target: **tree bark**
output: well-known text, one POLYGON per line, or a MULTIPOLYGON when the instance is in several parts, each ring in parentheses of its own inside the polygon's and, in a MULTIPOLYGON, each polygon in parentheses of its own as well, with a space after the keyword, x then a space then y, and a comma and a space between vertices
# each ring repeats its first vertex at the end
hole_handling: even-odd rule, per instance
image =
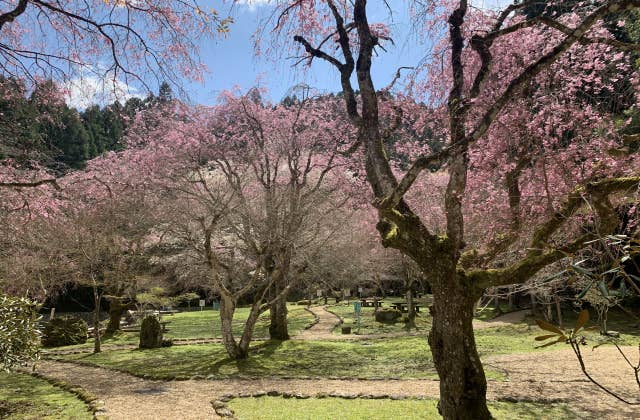
POLYGON ((557 293, 555 295, 555 303, 557 315, 557 321, 560 328, 564 328, 563 321, 562 311, 560 299, 557 293))
MULTIPOLYGON (((289 339, 287 320, 287 312, 288 314, 285 295, 270 305, 270 317, 269 334, 271 340, 279 340, 283 341, 289 339)), ((276 286, 276 296, 280 291, 276 286)))
POLYGON ((246 352, 244 355, 235 339, 233 331, 233 318, 235 311, 236 305, 232 298, 223 294, 221 297, 220 307, 221 331, 223 344, 230 358, 235 360, 244 359, 249 355, 246 352))
POLYGON ((124 312, 128 307, 128 305, 122 303, 122 298, 116 297, 110 297, 109 300, 109 322, 106 329, 105 334, 107 336, 113 335, 115 332, 120 330, 120 324, 122 316, 124 312))
MULTIPOLYGON (((270 304, 270 320, 269 331, 270 339, 283 341, 289 339, 287 317, 286 293, 270 304)), ((276 260, 277 262, 274 268, 270 273, 273 283, 271 291, 271 296, 275 297, 281 294, 286 287, 288 278, 291 253, 289 249, 285 249, 276 260)))
POLYGON ((444 419, 474 419, 479 420, 492 418, 486 403, 486 392, 487 384, 483 368, 476 348, 472 324, 474 303, 480 296, 476 293, 470 291, 462 285, 454 272, 450 277, 452 281, 447 281, 433 285, 434 301, 431 311, 433 323, 428 339, 434 361, 440 380, 440 400, 437 408, 444 419))
POLYGON ((101 295, 96 284, 94 279, 93 285, 94 307, 93 317, 94 337, 94 353, 101 353, 101 346, 100 323, 100 318, 99 320, 101 305, 100 307, 101 299, 101 295))

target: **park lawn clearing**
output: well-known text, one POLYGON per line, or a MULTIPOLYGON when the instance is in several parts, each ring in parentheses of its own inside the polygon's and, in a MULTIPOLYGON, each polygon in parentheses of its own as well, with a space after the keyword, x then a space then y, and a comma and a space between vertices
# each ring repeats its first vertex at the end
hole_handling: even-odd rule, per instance
MULTIPOLYGON (((178 340, 221 339, 221 323, 218 311, 208 309, 176 313, 172 315, 164 315, 161 321, 168 321, 167 327, 168 331, 164 336, 168 339, 178 340)), ((303 330, 314 322, 315 318, 313 314, 304 309, 304 307, 293 304, 288 304, 288 323, 290 336, 296 334, 303 330)), ((122 332, 115 333, 112 337, 106 337, 102 338, 102 344, 117 345, 126 345, 139 344, 139 332, 122 332)), ((249 313, 249 307, 240 307, 236 311, 233 323, 234 334, 240 335, 249 313)), ((267 311, 260 316, 255 329, 254 338, 268 337, 269 311, 267 311)), ((77 350, 93 348, 93 338, 89 338, 86 344, 58 347, 52 350, 77 350)))
POLYGON ((73 394, 57 387, 44 380, 27 374, 0 372, 0 419, 38 419, 69 419, 80 420, 94 418, 87 405, 73 394))
MULTIPOLYGON (((293 418, 302 420, 339 419, 343 420, 358 419, 370 419, 374 418, 387 419, 419 420, 440 418, 437 409, 437 399, 406 399, 402 400, 380 399, 346 399, 333 397, 300 399, 264 396, 256 398, 234 398, 227 404, 235 413, 237 419, 274 420, 293 418)), ((573 419, 583 418, 564 404, 490 402, 489 407, 496 419, 504 420, 573 419)))
POLYGON ((426 340, 420 336, 400 339, 346 341, 321 341, 301 340, 275 341, 253 344, 248 360, 236 361, 229 359, 222 345, 218 343, 170 347, 151 350, 127 350, 107 351, 97 354, 76 354, 60 356, 56 359, 76 361, 127 372, 139 376, 161 379, 187 379, 195 376, 218 378, 234 377, 239 378, 272 377, 307 378, 361 378, 365 379, 390 378, 435 378, 436 374, 426 340))
MULTIPOLYGON (((222 345, 218 343, 178 346, 149 350, 121 350, 107 351, 97 354, 75 354, 56 356, 57 360, 75 361, 130 373, 137 376, 156 379, 225 378, 246 378, 269 377, 297 378, 424 379, 433 379, 437 378, 427 341, 424 337, 402 337, 371 340, 345 341, 319 341, 305 340, 273 341, 253 344, 248 360, 236 361, 229 359, 222 345)), ((489 379, 502 379, 503 375, 490 367, 486 372, 489 379)))
MULTIPOLYGON (((166 338, 177 339, 221 338, 221 323, 218 311, 208 309, 201 311, 194 311, 177 313, 171 316, 163 316, 163 321, 170 321, 166 328, 170 331, 165 334, 166 338)), ((302 306, 291 304, 287 305, 288 312, 287 319, 290 335, 294 335, 301 331, 311 324, 316 318, 302 306)), ((240 335, 249 314, 249 307, 241 307, 236 310, 233 323, 234 334, 240 335)), ((270 321, 270 312, 266 310, 259 318, 254 331, 254 337, 268 337, 268 329, 270 321)))

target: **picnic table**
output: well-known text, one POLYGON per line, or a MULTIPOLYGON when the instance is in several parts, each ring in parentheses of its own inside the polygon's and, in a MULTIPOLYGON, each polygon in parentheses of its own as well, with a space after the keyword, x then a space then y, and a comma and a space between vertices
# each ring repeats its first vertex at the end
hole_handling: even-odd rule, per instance
POLYGON ((362 298, 360 300, 362 307, 373 307, 375 308, 382 307, 382 303, 381 299, 375 298, 362 298))
POLYGON ((171 321, 160 321, 160 324, 162 329, 162 333, 165 333, 169 331, 166 327, 167 324, 171 323, 171 321))
MULTIPOLYGON (((400 311, 404 313, 408 313, 408 302, 392 302, 391 306, 395 309, 400 311)), ((420 308, 420 305, 414 303, 413 307, 414 305, 415 312, 419 312, 420 308)))

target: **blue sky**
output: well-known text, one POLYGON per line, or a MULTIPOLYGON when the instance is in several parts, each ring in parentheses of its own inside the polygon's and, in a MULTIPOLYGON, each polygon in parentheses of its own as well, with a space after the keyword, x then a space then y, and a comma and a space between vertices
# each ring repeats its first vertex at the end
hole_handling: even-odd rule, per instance
MULTIPOLYGON (((255 5, 239 4, 231 11, 235 21, 227 38, 201 45, 201 59, 210 68, 210 73, 205 76, 205 83, 188 83, 185 87, 191 102, 205 104, 213 103, 219 92, 237 85, 246 90, 256 85, 268 88, 270 99, 277 101, 285 96, 289 88, 300 83, 305 83, 321 91, 336 92, 340 90, 339 76, 336 69, 316 59, 309 70, 304 64, 292 68, 293 60, 284 59, 274 62, 262 57, 255 58, 253 50, 252 36, 260 20, 271 8, 267 5, 255 5)), ((374 81, 378 87, 383 87, 390 82, 398 67, 403 66, 412 66, 418 63, 424 53, 424 49, 412 47, 407 40, 410 35, 410 22, 405 10, 399 7, 394 13, 393 34, 396 45, 386 45, 387 52, 380 51, 380 56, 376 58, 373 70, 374 81)), ((369 12, 373 18, 378 13, 372 5, 369 12)), ((229 5, 221 5, 220 10, 228 10, 229 5)), ((397 1, 390 4, 401 4, 397 1)))
MULTIPOLYGON (((280 101, 291 87, 304 83, 321 92, 336 92, 340 90, 339 76, 336 69, 321 60, 315 60, 311 68, 303 64, 293 67, 293 59, 269 60, 264 57, 255 57, 252 36, 261 22, 272 10, 268 0, 236 0, 235 4, 229 0, 205 0, 206 6, 215 8, 222 17, 230 12, 234 20, 227 37, 204 41, 200 47, 200 58, 211 71, 205 75, 204 83, 182 81, 188 102, 195 104, 214 104, 220 92, 238 86, 245 92, 256 85, 267 89, 269 98, 273 101, 280 101), (247 1, 258 2, 247 5, 247 1)), ((417 35, 412 31, 406 0, 387 0, 393 12, 393 19, 389 21, 388 10, 382 0, 370 0, 368 7, 369 21, 373 23, 386 22, 390 27, 395 44, 385 43, 386 52, 379 50, 379 56, 374 58, 372 74, 376 88, 387 86, 400 66, 416 66, 424 58, 427 48, 416 42, 417 35)), ((111 103, 114 97, 111 89, 104 89, 104 81, 90 76, 72 80, 67 86, 71 93, 67 101, 71 105, 82 109, 92 103, 111 103)), ((484 8, 503 7, 513 0, 471 0, 474 6, 484 8)), ((122 101, 131 96, 146 96, 146 93, 123 84, 116 88, 123 91, 117 97, 122 101)), ((401 80, 396 86, 401 86, 401 80)), ((266 27, 267 32, 272 28, 266 27)))

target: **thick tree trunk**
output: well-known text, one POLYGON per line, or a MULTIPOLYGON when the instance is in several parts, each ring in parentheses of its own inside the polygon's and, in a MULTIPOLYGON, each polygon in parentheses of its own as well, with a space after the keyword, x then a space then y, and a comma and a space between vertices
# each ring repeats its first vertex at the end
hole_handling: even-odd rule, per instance
POLYGON ((111 297, 109 300, 109 322, 105 331, 105 335, 109 336, 120 330, 120 324, 122 316, 124 312, 128 307, 128 305, 123 304, 121 298, 117 297, 111 297))
POLYGON ((97 286, 94 281, 93 287, 94 303, 93 321, 94 335, 94 353, 101 353, 101 346, 100 323, 100 318, 99 320, 101 305, 100 307, 101 299, 101 295, 98 290, 97 286))
POLYGON ((221 328, 223 344, 230 358, 234 360, 242 360, 248 358, 250 345, 255 327, 261 312, 262 303, 260 302, 253 304, 248 317, 245 323, 239 342, 235 339, 233 331, 233 320, 236 304, 231 296, 221 296, 220 308, 221 328))
POLYGON ((245 323, 242 336, 238 347, 240 356, 241 355, 240 359, 247 359, 249 351, 249 346, 251 342, 255 326, 261 313, 260 307, 262 306, 262 302, 257 302, 252 305, 249 315, 245 323))
POLYGON ((242 353, 235 339, 233 331, 233 318, 235 311, 236 305, 231 297, 222 295, 221 298, 220 307, 221 331, 223 344, 230 358, 235 360, 247 358, 247 354, 242 354, 242 353))
MULTIPOLYGON (((269 334, 271 340, 288 340, 289 338, 287 320, 287 309, 285 295, 270 305, 270 317, 269 334)), ((276 293, 280 292, 277 288, 276 293)))
POLYGON ((440 380, 440 400, 438 406, 440 414, 446 419, 470 419, 479 420, 492 418, 486 403, 486 378, 476 348, 472 324, 474 303, 480 297, 476 294, 470 293, 464 286, 460 285, 457 279, 451 278, 451 282, 447 281, 433 287, 434 302, 431 308, 433 323, 429 336, 429 343, 440 380))
POLYGON ((531 304, 531 314, 534 316, 538 315, 537 314, 537 300, 535 294, 536 293, 530 292, 531 304))

